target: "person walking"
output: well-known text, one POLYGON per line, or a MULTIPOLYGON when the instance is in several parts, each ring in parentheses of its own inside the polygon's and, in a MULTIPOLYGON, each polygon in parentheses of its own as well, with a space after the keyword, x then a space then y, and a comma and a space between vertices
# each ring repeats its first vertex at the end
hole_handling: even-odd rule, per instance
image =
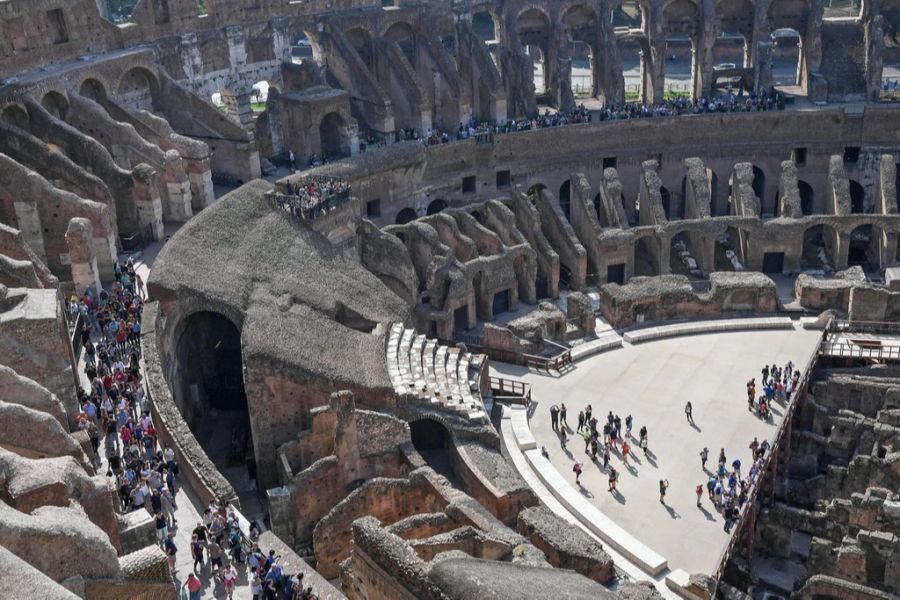
POLYGON ((630 445, 629 444, 626 439, 626 441, 623 441, 622 450, 623 457, 623 461, 627 466, 628 462, 628 456, 631 449, 630 445))
POLYGON ((573 471, 576 475, 576 484, 580 484, 580 477, 582 473, 582 463, 578 463, 576 462, 573 467, 573 471))
POLYGON ((609 474, 609 492, 615 492, 616 490, 617 476, 617 472, 614 467, 611 466, 609 474))
POLYGON ((727 461, 726 455, 724 449, 725 448, 721 448, 718 460, 718 463, 720 466, 725 464, 727 461))
POLYGON ((692 415, 692 403, 688 400, 684 409, 688 423, 693 425, 694 421, 692 415))
POLYGON ((631 414, 628 414, 625 420, 626 428, 626 435, 627 437, 631 437, 632 433, 633 419, 631 414))
POLYGON ((576 432, 581 432, 584 426, 585 422, 585 415, 583 410, 579 411, 578 418, 578 422, 576 430, 576 432))
POLYGON ((559 407, 555 404, 550 407, 551 421, 551 426, 554 431, 558 431, 559 427, 558 425, 559 413, 559 407))
POLYGON ((737 479, 740 479, 741 475, 741 466, 742 464, 740 460, 736 458, 732 463, 733 470, 735 475, 737 479))
POLYGON ((585 453, 587 454, 589 451, 589 446, 591 438, 591 433, 589 430, 585 429, 582 433, 585 443, 585 453))
POLYGON ((709 451, 707 447, 705 447, 700 451, 701 465, 702 469, 704 470, 706 469, 706 465, 708 458, 709 451))
POLYGON ((238 578, 238 574, 232 563, 229 563, 222 571, 219 575, 224 585, 228 599, 230 600, 233 598, 234 590, 238 578))
POLYGON ((202 589, 202 582, 196 577, 194 573, 190 573, 186 581, 182 586, 182 589, 187 589, 189 600, 199 600, 201 597, 202 589))
POLYGON ((659 483, 660 503, 665 504, 665 500, 664 500, 667 488, 668 488, 669 484, 668 480, 660 480, 659 483))
POLYGON ((697 497, 697 506, 701 508, 701 501, 703 494, 703 485, 702 483, 697 485, 695 492, 697 497))
POLYGON ((567 409, 564 403, 561 403, 559 417, 560 415, 560 423, 567 426, 568 425, 566 419, 567 413, 567 409))
POLYGON ((174 542, 175 532, 170 530, 164 545, 164 550, 167 556, 170 573, 174 574, 176 567, 176 561, 177 547, 174 542))
POLYGON ((203 544, 196 534, 193 534, 191 541, 191 552, 193 559, 193 569, 196 570, 198 565, 202 568, 204 565, 203 544))

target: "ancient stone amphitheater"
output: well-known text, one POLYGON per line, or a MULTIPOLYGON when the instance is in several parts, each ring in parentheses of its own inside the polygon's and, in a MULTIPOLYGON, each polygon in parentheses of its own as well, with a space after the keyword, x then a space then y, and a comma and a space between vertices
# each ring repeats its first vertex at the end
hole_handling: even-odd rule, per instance
MULTIPOLYGON (((191 530, 211 501, 230 516, 245 549, 273 550, 311 597, 354 600, 516 598, 774 598, 886 600, 900 594, 900 220, 897 193, 900 158, 900 0, 0 0, 0 598, 177 598, 191 568, 191 530), (71 304, 110 286, 129 257, 147 284, 135 364, 159 444, 179 463, 175 570, 170 571, 152 510, 125 510, 109 456, 92 445, 78 388, 91 390, 81 329, 90 319, 71 304), (634 412, 657 448, 623 469, 622 494, 607 495, 605 468, 588 463, 583 483, 570 472, 582 449, 549 429, 550 406, 569 403, 569 422, 592 401, 597 415, 634 412), (721 515, 693 499, 698 448, 746 443, 758 433, 771 449, 757 462, 728 534, 721 515), (744 410, 744 382, 771 360, 798 368, 795 391, 764 422, 744 410), (725 380, 727 371, 690 358, 701 351, 731 360, 721 394, 665 394, 665 386, 725 380), (692 398, 698 420, 734 401, 739 409, 682 432, 683 403, 692 398), (666 511, 657 507, 657 479, 673 479, 666 511)), ((203 565, 201 597, 227 597, 223 584, 203 565)), ((251 598, 253 575, 240 563, 236 597, 251 598)))

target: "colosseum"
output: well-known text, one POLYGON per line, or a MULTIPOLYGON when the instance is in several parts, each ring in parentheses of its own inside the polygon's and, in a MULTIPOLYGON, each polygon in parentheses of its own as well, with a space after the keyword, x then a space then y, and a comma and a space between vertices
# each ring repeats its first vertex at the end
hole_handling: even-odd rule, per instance
POLYGON ((64 599, 444 600, 546 598, 652 600, 891 600, 900 592, 900 0, 0 0, 0 597, 64 599))

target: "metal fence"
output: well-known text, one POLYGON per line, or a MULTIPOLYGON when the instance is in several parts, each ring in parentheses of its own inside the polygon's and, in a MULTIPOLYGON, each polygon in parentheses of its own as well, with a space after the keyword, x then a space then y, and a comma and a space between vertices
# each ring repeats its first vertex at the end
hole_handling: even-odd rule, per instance
POLYGON ((351 199, 349 187, 348 189, 328 196, 322 199, 312 202, 305 197, 277 192, 269 192, 273 199, 276 207, 290 213, 299 219, 307 221, 311 221, 325 216, 351 199))

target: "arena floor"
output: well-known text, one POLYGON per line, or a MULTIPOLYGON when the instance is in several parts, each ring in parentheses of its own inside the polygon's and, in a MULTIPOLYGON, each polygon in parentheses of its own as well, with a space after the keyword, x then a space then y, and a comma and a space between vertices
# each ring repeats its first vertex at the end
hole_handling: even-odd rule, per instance
POLYGON ((764 363, 783 365, 789 360, 804 366, 819 342, 821 331, 792 330, 722 333, 691 336, 630 345, 588 358, 576 364, 574 369, 557 378, 528 371, 522 367, 492 362, 492 375, 525 381, 532 384, 533 409, 529 424, 539 447, 546 446, 553 466, 574 486, 575 476, 571 469, 576 461, 585 463, 580 489, 600 510, 651 549, 665 557, 671 569, 681 568, 690 573, 712 573, 728 540, 723 519, 705 495, 700 509, 696 505, 695 487, 710 477, 701 468, 699 453, 705 445, 710 452, 707 468, 715 468, 720 448, 725 448, 729 464, 737 456, 748 469, 750 460, 748 445, 755 435, 761 440, 772 438, 784 412, 776 405, 772 422, 765 423, 747 410, 745 383, 752 377, 759 378, 764 363), (638 448, 629 458, 630 468, 624 465, 620 454, 612 454, 611 463, 619 472, 618 494, 609 493, 607 473, 602 470, 602 459, 595 465, 585 453, 583 439, 575 435, 578 413, 590 403, 601 427, 609 410, 623 419, 630 413, 634 419, 633 436, 644 426, 648 427, 649 457, 644 457, 638 448), (565 447, 551 427, 550 406, 564 402, 568 410, 569 442, 565 447), (670 480, 665 507, 659 503, 659 479, 670 480), (692 402, 695 427, 687 423, 683 408, 688 400, 692 402))

